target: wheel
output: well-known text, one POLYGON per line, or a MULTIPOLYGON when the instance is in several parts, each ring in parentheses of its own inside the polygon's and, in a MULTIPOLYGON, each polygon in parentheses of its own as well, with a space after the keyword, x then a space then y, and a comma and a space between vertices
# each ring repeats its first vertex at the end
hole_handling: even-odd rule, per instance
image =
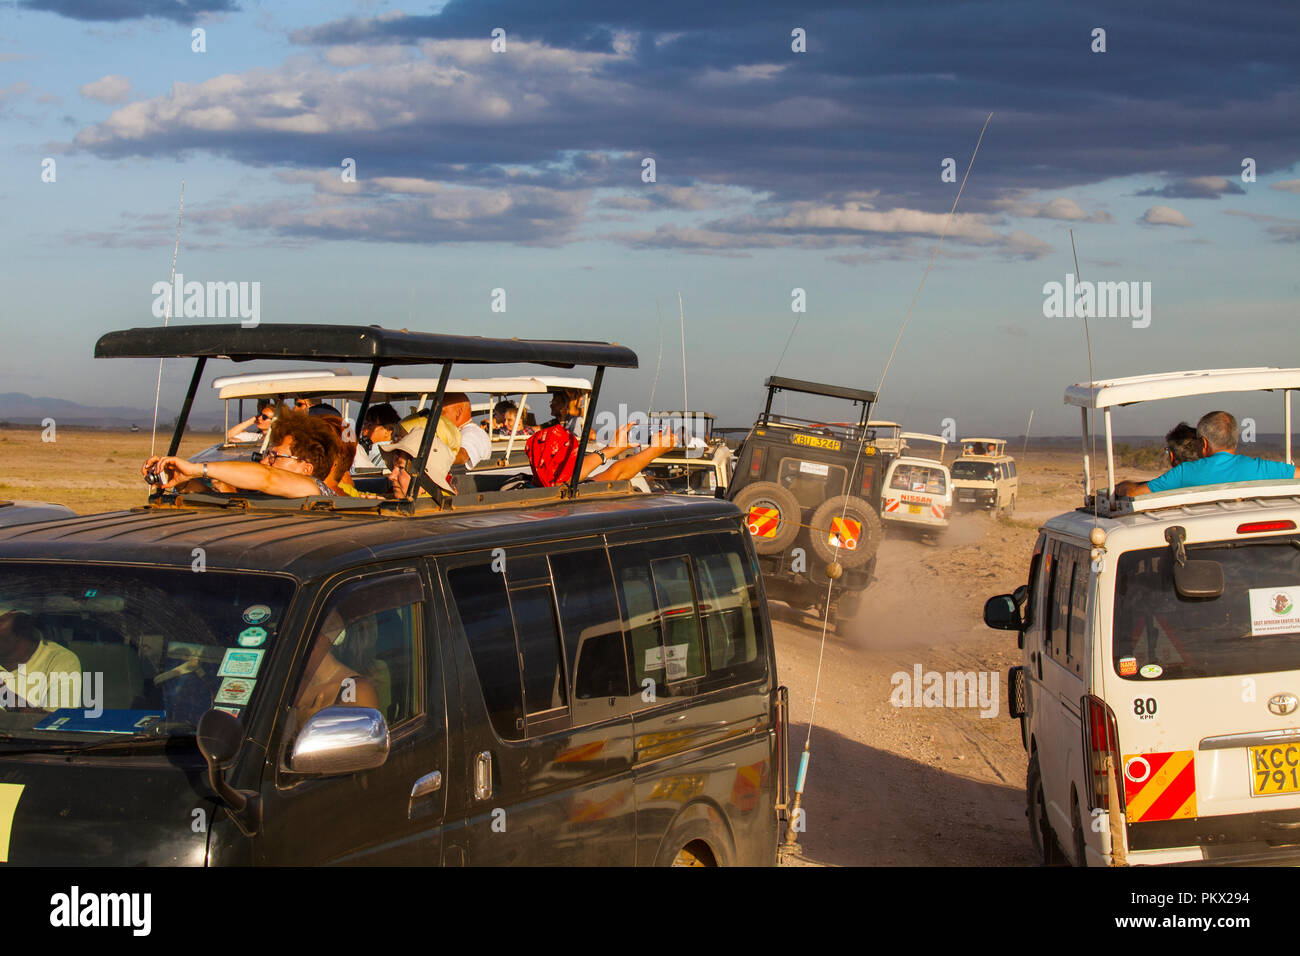
POLYGON ((865 566, 874 558, 883 535, 880 518, 867 502, 855 496, 837 496, 824 502, 815 510, 811 519, 810 543, 815 555, 824 562, 838 561, 843 568, 857 568, 865 566), (841 518, 846 522, 845 528, 837 532, 841 518))
POLYGON ((1016 500, 1014 494, 1010 498, 1006 512, 1007 516, 1013 515, 1015 511, 1016 500))
POLYGON ((1036 750, 1031 757, 1028 768, 1026 784, 1027 812, 1031 843, 1042 866, 1062 866, 1067 862, 1051 829, 1044 797, 1038 756, 1036 750))
POLYGON ((793 493, 774 482, 757 482, 746 486, 738 492, 733 501, 746 515, 746 522, 758 554, 766 555, 782 553, 798 535, 802 509, 793 493))
POLYGON ((689 848, 683 847, 677 854, 670 865, 674 867, 707 867, 709 864, 689 848))

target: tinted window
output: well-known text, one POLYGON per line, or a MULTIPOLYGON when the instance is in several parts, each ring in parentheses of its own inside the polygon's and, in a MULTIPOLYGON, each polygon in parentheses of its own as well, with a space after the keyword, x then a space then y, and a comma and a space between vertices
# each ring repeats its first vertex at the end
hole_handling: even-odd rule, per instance
POLYGON ((503 575, 492 570, 490 563, 452 569, 447 575, 455 606, 468 641, 483 696, 491 721, 499 736, 505 739, 520 739, 523 727, 523 702, 519 666, 510 606, 503 575))
POLYGON ((1300 595, 1300 538, 1292 536, 1230 547, 1187 547, 1188 560, 1218 561, 1223 571, 1225 590, 1219 598, 1184 599, 1178 596, 1173 583, 1171 553, 1169 547, 1127 552, 1120 557, 1117 570, 1112 640, 1115 672, 1126 679, 1142 681, 1300 670, 1300 621, 1296 613, 1300 595), (1160 670, 1154 679, 1141 675, 1141 669, 1154 663, 1160 670))
POLYGON ((523 672, 524 696, 527 712, 531 714, 567 706, 567 692, 561 657, 560 642, 550 587, 543 586, 513 590, 510 595, 515 619, 515 628, 523 672))
POLYGON ((762 621, 759 610, 756 584, 739 535, 712 535, 690 540, 699 547, 692 560, 707 646, 710 679, 724 676, 731 680, 742 680, 762 675, 766 665, 761 653, 762 621))
POLYGON ((843 494, 847 475, 846 469, 842 466, 818 462, 787 458, 780 462, 778 482, 793 493, 803 508, 815 508, 828 498, 843 494))
POLYGON ((681 689, 674 686, 704 674, 704 656, 689 559, 679 556, 648 560, 647 548, 639 545, 610 549, 628 622, 633 666, 634 689, 641 690, 646 680, 654 681, 654 695, 664 697, 689 693, 693 688, 681 689))
POLYGON ((627 667, 621 618, 607 556, 602 548, 554 555, 549 558, 555 586, 566 655, 573 673, 573 695, 576 701, 629 695, 627 667))
POLYGON ((954 479, 971 480, 993 480, 997 476, 993 464, 983 462, 959 461, 952 463, 951 474, 954 479))
POLYGON ((409 572, 371 577, 344 585, 332 591, 316 625, 315 646, 310 651, 294 702, 296 716, 300 723, 325 706, 368 706, 380 710, 391 728, 418 714, 421 685, 417 678, 419 613, 424 591, 418 574, 409 572))

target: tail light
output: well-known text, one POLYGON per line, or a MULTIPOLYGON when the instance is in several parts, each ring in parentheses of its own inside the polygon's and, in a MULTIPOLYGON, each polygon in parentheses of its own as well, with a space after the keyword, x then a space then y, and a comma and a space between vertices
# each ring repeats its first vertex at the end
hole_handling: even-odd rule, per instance
POLYGON ((1090 809, 1109 809, 1109 781, 1107 771, 1107 757, 1114 770, 1114 775, 1118 789, 1118 805, 1124 809, 1123 775, 1116 720, 1113 710, 1096 696, 1086 695, 1081 701, 1084 753, 1089 772, 1087 776, 1088 804, 1090 809))
POLYGON ((874 477, 874 465, 868 465, 863 467, 861 487, 861 491, 864 496, 869 496, 873 485, 874 477))
POLYGON ((761 476, 764 454, 764 449, 760 448, 755 448, 751 455, 751 462, 749 472, 751 478, 757 478, 761 476))
POLYGON ((1241 524, 1236 529, 1238 534, 1255 533, 1296 529, 1296 522, 1289 520, 1276 520, 1241 524))

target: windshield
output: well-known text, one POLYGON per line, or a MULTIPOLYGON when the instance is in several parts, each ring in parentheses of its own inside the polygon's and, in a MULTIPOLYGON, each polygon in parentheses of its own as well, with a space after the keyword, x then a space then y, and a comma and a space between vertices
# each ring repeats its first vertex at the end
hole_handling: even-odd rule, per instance
POLYGON ((1172 557, 1169 547, 1124 553, 1117 568, 1113 641, 1114 672, 1125 679, 1142 680, 1254 674, 1300 669, 1300 539, 1293 536, 1237 546, 1187 547, 1188 560, 1219 562, 1226 586, 1220 598, 1188 599, 1178 597, 1172 577, 1172 557))
POLYGON ((972 480, 995 480, 996 472, 996 466, 992 464, 983 462, 959 461, 953 463, 951 467, 951 474, 953 479, 972 480))
POLYGON ((238 716, 254 701, 263 661, 272 648, 294 585, 283 577, 222 572, 63 564, 31 565, 0 562, 0 737, 83 739, 63 736, 69 732, 124 735, 177 736, 192 734, 200 717, 214 705, 238 716))

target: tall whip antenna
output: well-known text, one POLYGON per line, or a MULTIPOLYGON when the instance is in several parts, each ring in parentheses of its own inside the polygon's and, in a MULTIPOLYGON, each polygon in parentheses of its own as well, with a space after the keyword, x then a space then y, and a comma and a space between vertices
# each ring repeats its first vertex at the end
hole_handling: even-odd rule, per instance
POLYGON ((648 423, 646 428, 650 429, 649 418, 654 413, 654 398, 662 366, 663 350, 662 317, 659 301, 656 296, 656 308, 658 319, 659 347, 658 361, 646 411, 648 423))
MULTIPOLYGON (((791 822, 800 819, 802 798, 810 756, 812 731, 814 726, 824 655, 827 628, 829 624, 832 590, 836 580, 828 576, 826 603, 816 675, 806 738, 797 779, 795 795, 791 808, 791 822)), ((905 316, 892 350, 883 370, 877 390, 876 403, 878 407, 886 376, 920 293, 938 255, 978 152, 980 143, 994 114, 990 112, 983 127, 952 207, 944 223, 941 235, 905 316)), ((786 851, 793 851, 797 844, 798 828, 792 825, 787 828, 785 844, 786 851)), ((853 468, 848 475, 855 474, 865 441, 859 440, 853 468)), ((840 528, 843 529, 849 498, 845 495, 845 504, 840 517, 840 528)), ((842 530, 836 533, 838 542, 842 530)), ((817 534, 819 529, 813 529, 812 533, 817 534)))
POLYGON ((685 417, 689 409, 689 404, 687 394, 687 373, 686 350, 684 327, 684 310, 681 294, 679 290, 678 294, 679 304, 679 314, 681 326, 681 340, 683 372, 683 391, 684 397, 683 420, 683 426, 685 429, 685 417))
MULTIPOLYGON (((1087 317, 1085 310, 1080 309, 1085 331, 1085 337, 1089 371, 1089 386, 1096 385, 1091 349, 1090 332, 1087 317)), ((1070 232, 1073 259, 1075 267, 1076 288, 1082 283, 1074 237, 1073 228, 1070 232)), ((1093 462, 1097 461, 1095 420, 1090 428, 1091 450, 1091 458, 1093 462)), ((1093 501, 1094 526, 1098 524, 1098 504, 1092 488, 1088 486, 1085 490, 1085 496, 1093 494, 1093 501)))
MULTIPOLYGON (((164 321, 164 329, 168 326, 172 310, 176 264, 178 252, 183 212, 184 180, 181 181, 181 188, 176 235, 168 287, 168 296, 164 321)), ((158 369, 150 453, 151 458, 156 452, 156 436, 163 364, 163 360, 160 356, 158 369)))

